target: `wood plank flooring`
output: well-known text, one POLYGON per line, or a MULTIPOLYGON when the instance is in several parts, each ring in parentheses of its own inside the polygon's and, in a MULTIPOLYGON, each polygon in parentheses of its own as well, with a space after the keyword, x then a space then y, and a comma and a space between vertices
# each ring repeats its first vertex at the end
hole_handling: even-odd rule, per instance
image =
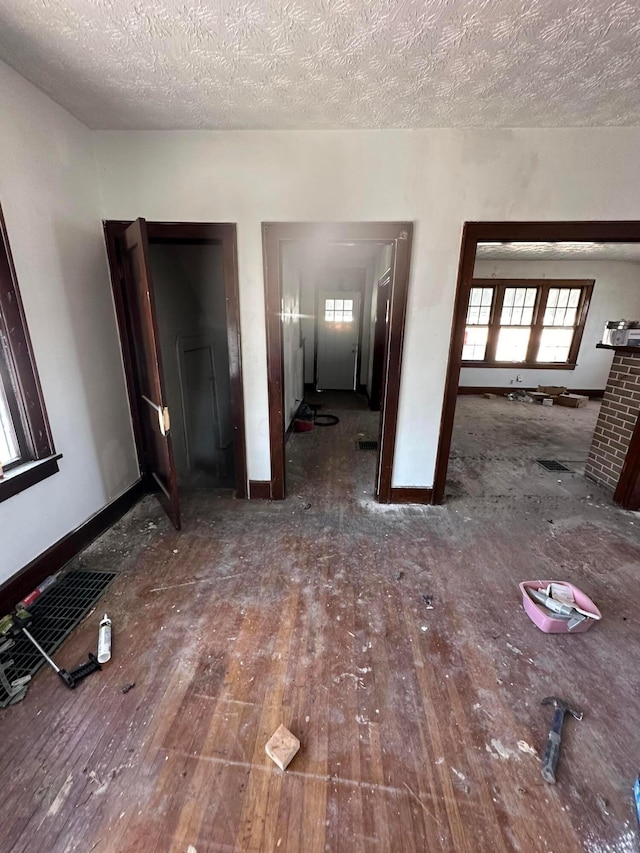
MULTIPOLYGON (((341 424, 293 436, 287 446, 289 498, 281 503, 236 501, 224 494, 201 492, 184 495, 184 532, 175 533, 150 497, 82 555, 85 566, 117 569, 120 575, 97 607, 55 656, 61 665, 73 667, 96 645, 98 621, 105 610, 113 620, 113 659, 103 670, 69 692, 51 670, 41 670, 22 703, 0 713, 3 796, 0 802, 0 850, 57 853, 256 851, 363 851, 469 851, 572 853, 639 850, 630 790, 640 762, 638 568, 640 564, 639 517, 611 507, 606 495, 576 473, 560 478, 531 468, 522 494, 484 471, 481 491, 468 465, 456 462, 453 496, 445 507, 381 507, 372 500, 375 453, 355 451, 357 436, 376 436, 376 416, 356 406, 335 410, 341 424), (521 608, 517 582, 542 576, 568 578, 591 594, 604 612, 603 622, 581 636, 546 636, 533 627, 521 608), (540 700, 555 693, 584 710, 584 721, 567 720, 556 786, 542 782, 539 760, 552 715, 540 700), (302 749, 284 774, 266 756, 263 745, 281 722, 301 738, 302 749)), ((491 418, 479 399, 459 416, 454 443, 459 458, 482 457, 482 445, 501 425, 506 451, 518 441, 499 405, 491 418)), ((558 424, 543 419, 531 432, 531 455, 549 447, 558 424)), ((501 479, 509 465, 496 459, 501 479)))

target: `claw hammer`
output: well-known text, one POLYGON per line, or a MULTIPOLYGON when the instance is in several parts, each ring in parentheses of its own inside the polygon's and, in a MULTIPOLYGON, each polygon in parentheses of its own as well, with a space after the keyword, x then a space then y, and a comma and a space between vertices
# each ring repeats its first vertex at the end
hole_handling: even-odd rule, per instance
POLYGON ((560 752, 561 737, 565 714, 569 712, 576 720, 582 720, 584 713, 573 710, 567 702, 556 697, 546 697, 541 704, 546 705, 551 704, 556 708, 545 751, 542 760, 541 772, 544 780, 549 783, 556 783, 556 778, 555 774, 560 752))

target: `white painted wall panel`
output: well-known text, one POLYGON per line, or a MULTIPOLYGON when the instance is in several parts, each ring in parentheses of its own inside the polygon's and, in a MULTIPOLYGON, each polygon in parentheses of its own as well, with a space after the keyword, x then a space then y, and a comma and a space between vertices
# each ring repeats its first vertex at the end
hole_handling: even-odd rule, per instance
POLYGON ((105 254, 91 136, 87 129, 4 64, 0 63, 0 196, 56 448, 63 456, 59 473, 0 504, 0 583, 127 489, 138 477, 138 473, 105 254))
POLYGON ((308 132, 97 132, 95 136, 105 217, 238 222, 239 270, 249 478, 263 480, 270 475, 261 229, 261 221, 414 220, 415 228, 393 486, 428 486, 432 485, 462 228, 464 220, 572 220, 640 218, 640 128, 597 129, 364 131, 308 132))

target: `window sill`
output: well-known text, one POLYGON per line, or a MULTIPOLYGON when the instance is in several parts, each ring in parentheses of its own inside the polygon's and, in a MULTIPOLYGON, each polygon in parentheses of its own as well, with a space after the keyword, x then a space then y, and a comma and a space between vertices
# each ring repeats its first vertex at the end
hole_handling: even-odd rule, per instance
POLYGON ((0 502, 6 500, 51 476, 59 471, 58 460, 62 458, 62 454, 57 454, 46 458, 26 463, 4 472, 4 476, 0 481, 0 502))
POLYGON ((492 363, 473 361, 461 361, 461 368, 477 368, 530 370, 576 370, 577 363, 538 363, 508 362, 492 363))

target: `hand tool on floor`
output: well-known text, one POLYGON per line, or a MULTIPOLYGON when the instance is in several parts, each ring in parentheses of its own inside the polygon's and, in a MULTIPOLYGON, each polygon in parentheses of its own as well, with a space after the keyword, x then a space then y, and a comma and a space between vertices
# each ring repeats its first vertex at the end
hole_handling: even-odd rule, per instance
MULTIPOLYGON (((5 707, 10 704, 14 704, 24 698, 27 690, 27 685, 31 678, 30 674, 10 681, 7 673, 14 665, 14 661, 10 659, 5 661, 0 660, 0 683, 6 694, 6 699, 0 702, 0 707, 5 707)), ((0 657, 15 645, 15 640, 8 638, 0 642, 0 657)))
POLYGON ((528 588, 527 591, 531 598, 539 604, 546 608, 556 618, 568 619, 567 627, 570 632, 573 629, 587 618, 586 614, 577 610, 574 606, 560 602, 546 594, 546 591, 528 588))
POLYGON ((555 772, 559 757, 562 731, 565 714, 569 713, 579 721, 583 719, 583 713, 577 711, 570 707, 569 703, 556 697, 547 697, 542 701, 542 705, 553 705, 555 709, 552 725, 550 730, 546 747, 542 760, 541 771, 543 779, 549 783, 556 783, 555 772))
POLYGON ((24 609, 19 609, 12 616, 11 633, 15 636, 22 634, 27 638, 68 687, 73 690, 79 681, 102 668, 93 654, 89 652, 89 660, 69 671, 59 667, 30 633, 27 626, 31 624, 31 615, 24 609))

